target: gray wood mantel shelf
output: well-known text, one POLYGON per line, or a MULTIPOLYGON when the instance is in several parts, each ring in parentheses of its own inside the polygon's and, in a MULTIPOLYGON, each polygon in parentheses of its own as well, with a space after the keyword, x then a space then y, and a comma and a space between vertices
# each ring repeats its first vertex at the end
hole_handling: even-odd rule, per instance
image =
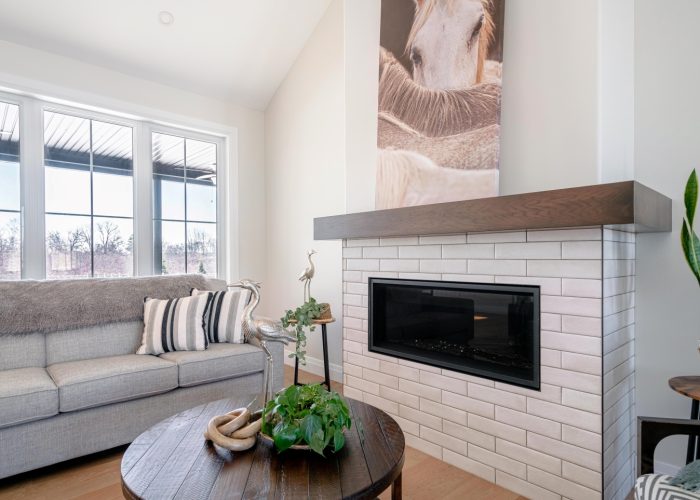
POLYGON ((532 229, 547 229, 598 226, 629 226, 630 230, 641 232, 671 232, 672 203, 671 199, 635 181, 620 182, 496 197, 324 217, 314 219, 314 238, 318 240, 444 234, 532 229))

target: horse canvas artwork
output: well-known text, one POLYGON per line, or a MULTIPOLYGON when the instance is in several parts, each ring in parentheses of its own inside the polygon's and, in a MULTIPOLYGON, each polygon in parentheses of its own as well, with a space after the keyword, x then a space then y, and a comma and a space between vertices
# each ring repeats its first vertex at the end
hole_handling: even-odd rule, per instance
POLYGON ((498 187, 504 4, 506 0, 382 0, 379 66, 378 153, 376 190, 376 208, 383 209, 486 197, 498 195, 498 187))

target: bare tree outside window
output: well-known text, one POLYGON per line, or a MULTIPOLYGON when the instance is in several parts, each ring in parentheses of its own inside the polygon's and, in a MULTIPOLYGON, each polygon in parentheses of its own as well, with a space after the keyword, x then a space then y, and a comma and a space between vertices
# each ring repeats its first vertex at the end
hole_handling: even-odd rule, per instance
POLYGON ((166 134, 154 133, 152 137, 153 141, 154 257, 154 273, 161 274, 197 273, 213 276, 217 276, 217 241, 216 230, 217 220, 216 197, 216 144, 166 134))
POLYGON ((20 279, 22 266, 21 257, 20 195, 20 155, 19 107, 14 104, 0 102, 0 279, 20 279))
POLYGON ((132 128, 48 111, 45 115, 44 147, 46 186, 45 192, 46 222, 47 278, 73 277, 119 277, 133 275, 133 179, 132 128))
POLYGON ((20 225, 18 216, 13 215, 8 217, 4 214, 0 214, 0 279, 19 279, 21 266, 20 260, 21 250, 20 225))

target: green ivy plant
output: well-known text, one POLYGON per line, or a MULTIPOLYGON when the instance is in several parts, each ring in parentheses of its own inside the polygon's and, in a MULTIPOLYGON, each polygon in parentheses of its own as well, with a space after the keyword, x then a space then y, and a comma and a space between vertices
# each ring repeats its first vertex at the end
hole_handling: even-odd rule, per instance
POLYGON ((681 244, 689 267, 700 284, 700 240, 694 230, 694 220, 698 199, 698 181, 696 171, 693 169, 687 182, 684 195, 685 209, 685 215, 681 231, 681 244))
POLYGON ((320 384, 298 386, 293 385, 278 393, 274 399, 269 401, 263 410, 261 433, 271 437, 277 450, 281 453, 294 445, 306 444, 315 452, 325 457, 324 450, 329 448, 334 452, 340 451, 345 443, 344 430, 351 428, 352 422, 347 402, 336 392, 327 390, 320 384))
POLYGON ((319 303, 311 296, 308 301, 294 310, 287 310, 281 320, 283 327, 286 328, 293 324, 295 329, 297 339, 296 344, 295 352, 289 355, 290 359, 296 357, 302 364, 306 364, 305 356, 306 352, 305 349, 307 340, 305 328, 308 328, 310 332, 315 330, 315 326, 312 321, 321 316, 325 305, 319 303))

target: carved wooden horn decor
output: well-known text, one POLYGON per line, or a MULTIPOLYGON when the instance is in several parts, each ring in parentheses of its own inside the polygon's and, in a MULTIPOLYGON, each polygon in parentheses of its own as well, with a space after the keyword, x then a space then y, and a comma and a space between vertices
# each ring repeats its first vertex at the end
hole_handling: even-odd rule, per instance
POLYGON ((239 408, 224 415, 216 416, 211 419, 204 434, 205 439, 211 441, 216 445, 231 451, 243 451, 251 448, 255 445, 257 433, 260 431, 262 422, 259 414, 253 414, 246 408, 239 408))

